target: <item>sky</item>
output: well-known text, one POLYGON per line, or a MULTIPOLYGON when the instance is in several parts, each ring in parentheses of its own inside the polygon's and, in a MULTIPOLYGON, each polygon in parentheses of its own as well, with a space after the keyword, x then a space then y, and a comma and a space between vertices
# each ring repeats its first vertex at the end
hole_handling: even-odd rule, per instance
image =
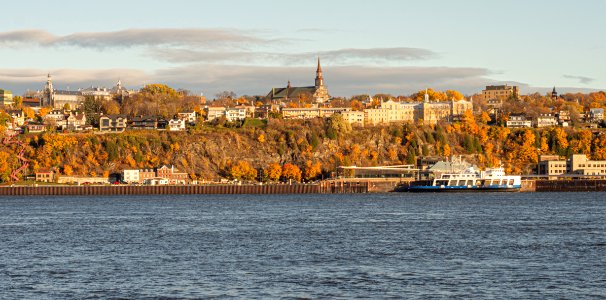
POLYGON ((421 1, 391 0, 357 1, 315 0, 299 1, 255 0, 189 1, 183 0, 161 1, 113 1, 34 1, 22 0, 3 3, 3 16, 0 20, 0 88, 12 90, 14 94, 44 88, 47 73, 51 73, 55 88, 72 90, 94 86, 112 87, 119 80, 129 88, 136 89, 150 83, 162 83, 212 97, 222 91, 232 91, 239 95, 265 95, 274 87, 284 87, 290 79, 293 86, 313 86, 317 57, 321 58, 326 84, 332 96, 385 93, 407 95, 426 88, 458 90, 469 95, 480 92, 486 84, 519 84, 523 93, 546 92, 555 86, 559 92, 582 92, 606 89, 606 42, 604 38, 606 1, 596 0, 557 1, 429 0, 421 1))

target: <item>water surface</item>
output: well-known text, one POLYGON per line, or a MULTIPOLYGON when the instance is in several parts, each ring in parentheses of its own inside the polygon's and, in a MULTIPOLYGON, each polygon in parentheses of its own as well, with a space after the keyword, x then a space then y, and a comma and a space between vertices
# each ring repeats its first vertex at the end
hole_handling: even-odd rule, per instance
POLYGON ((79 197, 42 197, 0 198, 0 298, 15 299, 76 298, 264 298, 495 298, 500 299, 523 298, 541 299, 550 298, 605 298, 606 291, 606 193, 508 193, 504 194, 393 194, 371 195, 230 195, 79 197))

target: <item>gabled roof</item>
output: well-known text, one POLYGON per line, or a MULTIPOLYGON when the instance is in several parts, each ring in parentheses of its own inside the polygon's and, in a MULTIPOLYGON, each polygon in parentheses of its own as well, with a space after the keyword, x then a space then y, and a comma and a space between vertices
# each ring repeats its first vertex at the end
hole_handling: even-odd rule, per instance
POLYGON ((127 119, 127 115, 121 114, 117 114, 119 115, 103 115, 99 117, 102 118, 108 118, 112 120, 115 120, 120 118, 125 119, 127 119))
POLYGON ((306 87, 290 87, 274 88, 269 92, 268 97, 273 99, 292 98, 297 98, 300 94, 305 93, 309 93, 313 95, 316 91, 316 87, 314 86, 308 86, 306 87))
POLYGON ((134 122, 156 122, 158 118, 155 116, 136 116, 138 117, 133 117, 132 120, 134 122))

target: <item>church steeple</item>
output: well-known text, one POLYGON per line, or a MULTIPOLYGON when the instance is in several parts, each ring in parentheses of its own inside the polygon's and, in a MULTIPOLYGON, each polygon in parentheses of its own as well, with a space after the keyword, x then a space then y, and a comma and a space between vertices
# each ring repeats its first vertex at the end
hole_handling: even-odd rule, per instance
POLYGON ((321 86, 324 86, 322 71, 320 60, 320 59, 318 56, 317 63, 317 68, 315 82, 315 87, 318 88, 321 86))
POLYGON ((43 99, 41 101, 43 106, 52 105, 54 105, 54 90, 52 82, 52 78, 50 73, 48 73, 47 76, 47 80, 44 91, 43 95, 43 99))
POLYGON ((558 98, 558 94, 556 90, 555 85, 551 94, 552 99, 554 99, 554 100, 558 98))

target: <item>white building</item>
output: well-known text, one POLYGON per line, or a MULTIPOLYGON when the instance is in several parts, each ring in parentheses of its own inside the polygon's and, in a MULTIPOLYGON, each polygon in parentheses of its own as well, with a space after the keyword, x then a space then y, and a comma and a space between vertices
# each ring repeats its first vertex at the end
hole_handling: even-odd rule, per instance
POLYGON ((506 127, 511 128, 517 128, 532 127, 532 122, 529 120, 527 120, 526 116, 522 115, 510 115, 509 119, 506 123, 506 127))
POLYGON ((124 182, 131 183, 139 183, 140 178, 139 174, 139 170, 123 170, 122 175, 122 179, 124 182))
POLYGON ((181 112, 177 114, 178 118, 184 120, 189 123, 191 124, 195 123, 197 119, 196 112, 194 111, 184 111, 186 112, 181 112))
POLYGON ((186 125, 185 127, 186 120, 182 119, 170 119, 168 123, 168 130, 171 131, 185 131, 186 129, 186 125))
POLYGON ((538 116, 536 120, 536 127, 540 128, 543 127, 548 127, 557 126, 558 124, 558 119, 554 116, 550 114, 543 114, 539 116, 538 116))
POLYGON ((225 114, 226 117, 229 122, 239 121, 243 121, 247 116, 247 112, 246 108, 227 108, 225 114))

